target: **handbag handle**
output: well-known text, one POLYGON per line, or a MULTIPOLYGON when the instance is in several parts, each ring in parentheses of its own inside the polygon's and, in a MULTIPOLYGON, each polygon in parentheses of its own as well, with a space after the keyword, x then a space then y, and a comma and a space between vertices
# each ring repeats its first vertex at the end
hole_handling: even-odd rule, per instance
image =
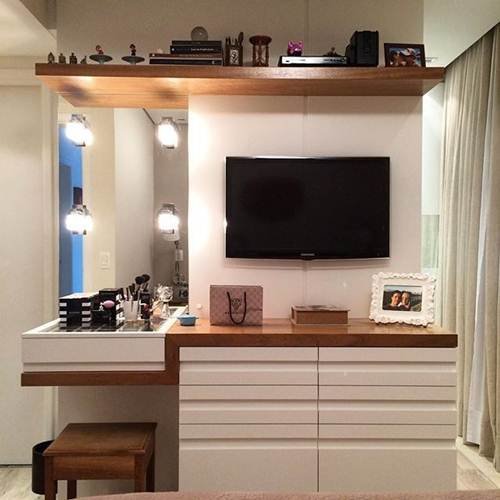
POLYGON ((247 310, 247 295, 245 291, 244 293, 243 299, 244 303, 244 307, 243 316, 241 320, 240 321, 236 321, 233 317, 232 309, 231 304, 231 297, 229 291, 227 291, 228 302, 229 308, 229 315, 232 322, 237 325, 243 324, 246 318, 247 310))

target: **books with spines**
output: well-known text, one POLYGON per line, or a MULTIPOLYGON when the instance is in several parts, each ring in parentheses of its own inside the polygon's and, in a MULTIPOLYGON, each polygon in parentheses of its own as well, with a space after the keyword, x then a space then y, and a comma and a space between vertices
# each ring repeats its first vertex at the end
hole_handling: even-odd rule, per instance
POLYGON ((222 41, 201 41, 179 40, 173 40, 169 50, 173 54, 189 54, 200 53, 215 54, 222 53, 222 41))
POLYGON ((170 45, 170 52, 173 54, 197 54, 199 53, 206 54, 204 53, 213 54, 221 53, 222 50, 220 46, 209 46, 191 45, 185 46, 187 45, 170 45))
POLYGON ((150 53, 149 64, 189 65, 206 65, 210 66, 219 65, 219 66, 223 64, 222 52, 214 54, 176 54, 154 53, 150 53))

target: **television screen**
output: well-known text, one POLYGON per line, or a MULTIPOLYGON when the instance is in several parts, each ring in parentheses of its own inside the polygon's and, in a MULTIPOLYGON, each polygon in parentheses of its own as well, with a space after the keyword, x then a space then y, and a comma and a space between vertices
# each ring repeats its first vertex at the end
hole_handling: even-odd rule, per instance
POLYGON ((321 158, 283 157, 226 157, 226 257, 240 258, 327 259, 389 258, 390 181, 389 157, 343 157, 321 158))

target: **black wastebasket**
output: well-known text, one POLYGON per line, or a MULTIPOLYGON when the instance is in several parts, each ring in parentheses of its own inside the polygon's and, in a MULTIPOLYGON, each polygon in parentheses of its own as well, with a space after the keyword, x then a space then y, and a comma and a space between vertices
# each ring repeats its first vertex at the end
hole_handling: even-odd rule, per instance
MULTIPOLYGON (((43 454, 45 450, 49 447, 53 440, 37 443, 32 449, 32 489, 33 493, 41 495, 45 495, 44 468, 44 461, 43 454)), ((56 491, 57 493, 57 486, 56 491)))

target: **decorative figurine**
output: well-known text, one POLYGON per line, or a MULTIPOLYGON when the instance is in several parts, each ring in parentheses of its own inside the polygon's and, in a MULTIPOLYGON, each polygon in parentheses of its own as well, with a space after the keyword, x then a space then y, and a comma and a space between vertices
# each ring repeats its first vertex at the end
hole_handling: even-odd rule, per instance
POLYGON ((72 64, 77 64, 78 62, 76 55, 72 52, 69 58, 69 63, 72 64))
POLYGON ((87 56, 85 56, 80 60, 80 64, 87 64, 87 56))
POLYGON ((47 61, 50 65, 51 64, 55 63, 55 57, 53 53, 51 52, 50 52, 47 57, 47 61))
POLYGON ((61 64, 66 64, 66 58, 63 53, 60 53, 59 57, 58 58, 58 63, 61 64))
POLYGON ((342 56, 336 52, 335 47, 331 47, 331 49, 323 56, 332 57, 344 57, 342 56))
POLYGON ((131 43, 129 47, 131 52, 130 56, 126 56, 122 57, 122 60, 134 65, 136 64, 144 61, 144 58, 136 55, 136 48, 135 44, 131 43))
POLYGON ((96 46, 96 54, 93 54, 89 56, 91 60, 92 60, 100 64, 102 64, 111 61, 113 58, 110 56, 105 54, 102 48, 99 44, 97 45, 96 46))
POLYGON ((265 67, 269 66, 269 45, 273 38, 265 35, 255 35, 249 38, 250 43, 253 45, 252 64, 255 67, 265 67))
POLYGON ((290 56, 302 56, 303 50, 303 45, 304 47, 303 41, 289 41, 288 44, 287 51, 287 55, 290 56))
POLYGON ((206 29, 204 27, 200 26, 196 26, 191 32, 191 40, 194 41, 207 41, 208 39, 208 33, 206 29))
POLYGON ((235 37, 234 43, 232 42, 230 37, 227 37, 225 41, 225 48, 224 52, 225 56, 225 60, 224 64, 227 66, 243 66, 243 48, 242 44, 244 35, 241 31, 236 39, 235 37))

